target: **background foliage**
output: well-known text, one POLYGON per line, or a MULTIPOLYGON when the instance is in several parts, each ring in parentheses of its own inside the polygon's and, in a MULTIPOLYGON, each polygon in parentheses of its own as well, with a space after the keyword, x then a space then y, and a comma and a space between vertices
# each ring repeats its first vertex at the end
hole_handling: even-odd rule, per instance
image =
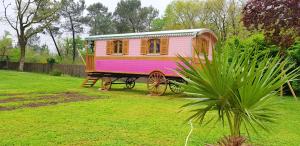
MULTIPOLYGON (((300 28, 298 24, 300 15, 300 2, 296 0, 280 0, 276 1, 268 0, 253 0, 249 1, 231 0, 173 0, 166 8, 164 13, 160 12, 153 6, 142 6, 140 0, 122 0, 117 4, 116 8, 113 12, 109 12, 107 7, 100 2, 96 2, 90 6, 86 6, 84 0, 77 1, 71 0, 64 0, 60 2, 50 3, 52 9, 46 10, 47 6, 43 7, 38 12, 54 15, 46 15, 51 18, 51 23, 46 21, 42 17, 38 17, 41 22, 31 20, 38 25, 28 25, 28 30, 39 30, 28 38, 26 57, 25 61, 30 62, 46 62, 46 58, 55 58, 57 63, 61 63, 82 64, 79 52, 85 54, 82 41, 80 37, 83 31, 87 31, 91 35, 98 35, 112 33, 120 33, 177 29, 206 28, 213 30, 218 37, 218 42, 215 49, 221 51, 223 46, 231 47, 232 52, 249 47, 254 47, 261 51, 271 52, 274 57, 278 52, 289 58, 291 62, 299 64, 299 40, 300 28), (41 32, 52 37, 57 53, 49 53, 48 47, 40 43, 37 35, 41 32), (72 34, 72 37, 67 37, 63 35, 67 33, 72 34)), ((7 48, 20 48, 19 45, 13 46, 9 43, 3 46, 9 40, 2 37, 2 50, 0 53, 4 52, 10 56, 11 60, 19 61, 22 53, 13 49, 9 52, 7 48)), ((298 89, 298 82, 293 82, 293 85, 298 89)), ((3 9, 10 5, 3 3, 3 9)), ((28 1, 23 1, 25 5, 30 4, 28 1)), ((50 2, 44 0, 45 4, 50 2)), ((14 1, 19 2, 19 0, 14 1)))

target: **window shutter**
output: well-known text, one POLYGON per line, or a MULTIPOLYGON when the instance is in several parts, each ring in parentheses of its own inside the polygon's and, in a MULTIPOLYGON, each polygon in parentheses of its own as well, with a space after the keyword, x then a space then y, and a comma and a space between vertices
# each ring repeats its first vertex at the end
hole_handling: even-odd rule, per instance
POLYGON ((198 37, 196 40, 197 41, 197 45, 198 53, 201 53, 202 51, 202 39, 198 37))
POLYGON ((147 54, 148 46, 148 39, 141 39, 141 55, 146 55, 147 54))
POLYGON ((192 49, 194 50, 192 50, 195 54, 196 56, 196 51, 199 50, 199 42, 196 37, 192 39, 192 49))
POLYGON ((205 49, 203 48, 205 48, 204 44, 205 46, 204 41, 201 37, 200 42, 200 46, 201 50, 200 48, 201 53, 204 53, 205 49))
POLYGON ((205 47, 207 56, 209 53, 209 43, 206 39, 205 44, 207 45, 205 47))
POLYGON ((113 41, 107 41, 106 44, 107 44, 106 47, 106 53, 107 55, 111 55, 112 54, 113 46, 113 41))
POLYGON ((123 55, 128 55, 129 47, 129 40, 123 40, 122 43, 122 51, 123 55))
POLYGON ((204 54, 204 51, 207 55, 209 53, 208 50, 209 45, 208 47, 208 41, 204 40, 206 39, 201 39, 202 44, 201 49, 201 50, 204 54))
POLYGON ((169 44, 169 39, 166 37, 162 38, 160 40, 160 54, 163 55, 167 55, 168 54, 169 44))
POLYGON ((199 38, 198 40, 197 38, 198 43, 199 53, 204 53, 205 49, 204 50, 205 46, 205 42, 203 38, 199 38))
POLYGON ((198 39, 194 38, 192 40, 192 48, 195 49, 197 48, 197 40, 198 39))

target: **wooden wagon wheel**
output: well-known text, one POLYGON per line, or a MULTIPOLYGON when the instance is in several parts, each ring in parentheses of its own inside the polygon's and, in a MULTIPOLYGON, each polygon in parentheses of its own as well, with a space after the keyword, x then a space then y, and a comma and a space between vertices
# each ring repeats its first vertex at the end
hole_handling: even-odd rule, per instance
POLYGON ((180 85, 172 82, 170 82, 169 85, 170 90, 174 93, 178 94, 183 92, 183 91, 180 85))
POLYGON ((136 78, 130 78, 130 77, 126 79, 125 84, 127 89, 131 89, 135 87, 135 82, 136 78))
POLYGON ((159 95, 157 96, 164 94, 167 88, 168 83, 166 78, 162 72, 158 71, 155 71, 151 73, 150 74, 148 78, 147 85, 149 91, 151 95, 159 95))
POLYGON ((102 84, 101 89, 103 90, 107 90, 111 89, 112 81, 110 77, 103 77, 102 80, 102 84))

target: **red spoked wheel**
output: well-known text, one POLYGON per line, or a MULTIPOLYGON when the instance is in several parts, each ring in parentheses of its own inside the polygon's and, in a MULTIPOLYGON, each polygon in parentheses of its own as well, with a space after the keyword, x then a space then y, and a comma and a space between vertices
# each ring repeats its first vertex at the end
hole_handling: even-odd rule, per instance
POLYGON ((112 81, 110 77, 103 77, 102 79, 102 83, 101 90, 107 90, 111 89, 112 81))
POLYGON ((154 95, 159 96, 164 94, 167 88, 168 82, 165 76, 162 72, 158 71, 155 71, 151 73, 150 74, 148 78, 147 85, 149 91, 151 95, 154 95))

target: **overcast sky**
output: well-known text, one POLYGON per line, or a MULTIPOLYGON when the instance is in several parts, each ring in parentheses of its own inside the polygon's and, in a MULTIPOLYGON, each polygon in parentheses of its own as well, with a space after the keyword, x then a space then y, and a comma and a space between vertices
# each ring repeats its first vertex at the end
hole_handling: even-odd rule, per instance
MULTIPOLYGON (((141 0, 142 6, 149 6, 151 5, 159 10, 160 16, 163 15, 164 11, 166 7, 172 0, 141 0)), ((101 2, 103 4, 107 7, 108 7, 109 11, 112 12, 114 11, 117 5, 117 3, 121 0, 85 0, 87 6, 97 2, 101 2)), ((3 37, 5 31, 9 31, 14 36, 13 39, 16 44, 17 40, 15 36, 15 32, 9 27, 7 23, 1 22, 4 20, 1 20, 0 23, 0 36, 2 39, 2 35, 3 37)), ((48 37, 42 36, 41 40, 41 44, 45 44, 46 41, 51 50, 51 52, 55 52, 55 50, 52 43, 48 37)), ((2 0, 1 0, 0 11, 0 18, 3 18, 4 14, 3 6, 2 4, 2 0)), ((5 4, 12 3, 13 5, 14 1, 14 0, 5 0, 5 4)), ((14 15, 14 13, 13 12, 9 12, 10 15, 14 15)))

